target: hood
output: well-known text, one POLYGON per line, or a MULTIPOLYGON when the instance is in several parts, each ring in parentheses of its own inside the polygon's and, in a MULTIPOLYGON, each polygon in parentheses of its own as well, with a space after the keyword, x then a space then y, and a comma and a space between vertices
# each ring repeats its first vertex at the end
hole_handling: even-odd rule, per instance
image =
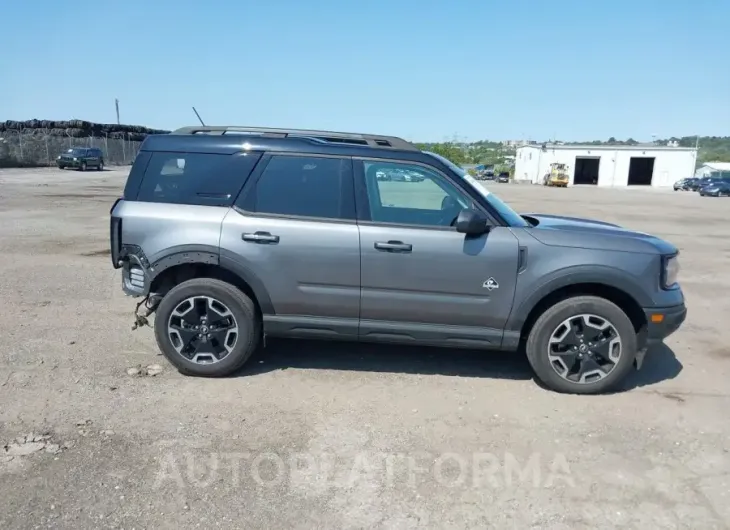
POLYGON ((614 224, 596 220, 562 216, 541 214, 524 214, 523 216, 532 226, 530 234, 545 245, 630 252, 666 254, 672 254, 677 252, 677 248, 669 242, 650 234, 630 230, 614 224))

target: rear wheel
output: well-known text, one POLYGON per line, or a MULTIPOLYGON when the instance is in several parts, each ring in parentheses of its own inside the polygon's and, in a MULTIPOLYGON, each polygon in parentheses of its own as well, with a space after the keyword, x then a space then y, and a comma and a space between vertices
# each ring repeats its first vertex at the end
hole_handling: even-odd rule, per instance
POLYGON ((528 337, 526 348, 527 357, 538 379, 551 389, 563 393, 586 394, 598 394, 613 389, 623 380, 631 369, 637 353, 637 339, 635 330, 629 318, 618 306, 603 298, 592 296, 579 296, 564 300, 547 309, 536 321, 528 337))
POLYGON ((261 334, 261 324, 253 301, 235 287, 223 281, 207 278, 198 278, 181 283, 168 292, 158 306, 155 319, 155 335, 159 348, 169 361, 182 373, 189 375, 212 377, 229 375, 241 367, 251 356, 257 348, 261 334))

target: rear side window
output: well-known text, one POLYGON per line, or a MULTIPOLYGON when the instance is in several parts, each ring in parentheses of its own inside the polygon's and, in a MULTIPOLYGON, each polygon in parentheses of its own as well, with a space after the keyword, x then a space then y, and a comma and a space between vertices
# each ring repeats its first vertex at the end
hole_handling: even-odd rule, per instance
POLYGON ((256 213, 290 216, 332 219, 355 219, 355 211, 351 159, 277 155, 272 157, 256 184, 255 191, 254 208, 256 213))
POLYGON ((155 152, 150 155, 136 200, 146 202, 217 206, 230 206, 260 157, 260 153, 218 154, 167 152, 155 152))

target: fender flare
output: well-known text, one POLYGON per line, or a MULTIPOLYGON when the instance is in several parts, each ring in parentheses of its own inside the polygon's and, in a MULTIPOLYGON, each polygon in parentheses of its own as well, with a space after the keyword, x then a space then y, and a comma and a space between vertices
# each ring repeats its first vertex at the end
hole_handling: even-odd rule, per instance
POLYGON ((180 245, 166 250, 163 255, 157 255, 149 270, 149 285, 163 272, 175 266, 186 264, 198 264, 215 266, 237 277, 250 287, 257 300, 263 314, 270 315, 276 314, 268 291, 261 280, 237 255, 215 247, 204 245, 180 245))
POLYGON ((598 284, 617 289, 627 294, 641 307, 648 307, 653 305, 652 299, 635 277, 617 268, 599 265, 581 265, 558 270, 541 279, 541 284, 522 300, 519 305, 515 305, 507 321, 506 330, 515 331, 521 331, 530 313, 542 299, 561 288, 579 284, 598 284))

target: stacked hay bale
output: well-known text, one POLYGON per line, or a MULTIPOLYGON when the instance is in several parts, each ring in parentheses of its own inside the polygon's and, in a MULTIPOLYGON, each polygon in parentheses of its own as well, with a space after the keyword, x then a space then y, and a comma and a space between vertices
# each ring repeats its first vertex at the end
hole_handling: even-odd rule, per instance
POLYGON ((106 164, 127 164, 132 163, 142 141, 150 134, 167 134, 169 131, 133 125, 104 124, 79 120, 57 121, 32 119, 23 121, 8 120, 0 123, 0 167, 31 167, 52 165, 60 152, 72 147, 98 147, 104 152, 106 164))

